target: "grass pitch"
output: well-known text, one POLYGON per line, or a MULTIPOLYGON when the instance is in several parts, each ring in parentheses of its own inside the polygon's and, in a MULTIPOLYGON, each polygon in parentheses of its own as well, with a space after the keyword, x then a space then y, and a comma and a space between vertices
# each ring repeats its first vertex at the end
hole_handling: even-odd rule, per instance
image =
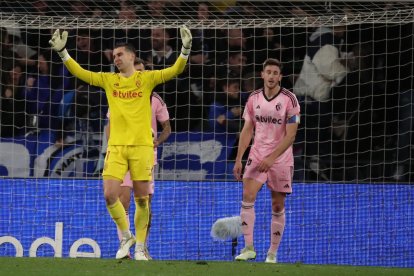
POLYGON ((285 264, 269 264, 253 262, 243 262, 191 261, 159 261, 139 262, 131 260, 97 259, 44 258, 14 258, 2 257, 0 260, 0 275, 18 275, 29 276, 34 275, 51 276, 56 275, 60 276, 69 275, 172 275, 176 276, 187 275, 203 276, 201 275, 216 276, 224 275, 229 276, 254 275, 260 276, 265 275, 279 275, 300 276, 304 275, 333 276, 333 275, 372 276, 414 275, 414 269, 371 267, 345 266, 321 265, 285 264))

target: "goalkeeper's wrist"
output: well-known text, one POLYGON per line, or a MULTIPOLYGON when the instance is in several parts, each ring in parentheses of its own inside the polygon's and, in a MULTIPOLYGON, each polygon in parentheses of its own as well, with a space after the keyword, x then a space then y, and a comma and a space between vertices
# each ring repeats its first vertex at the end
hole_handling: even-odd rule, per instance
POLYGON ((186 56, 187 56, 189 55, 191 50, 191 46, 188 48, 187 48, 183 46, 182 45, 181 52, 182 54, 186 56))
POLYGON ((64 63, 66 61, 69 60, 70 56, 67 50, 65 49, 67 48, 63 48, 63 49, 57 52, 58 54, 61 58, 64 63))

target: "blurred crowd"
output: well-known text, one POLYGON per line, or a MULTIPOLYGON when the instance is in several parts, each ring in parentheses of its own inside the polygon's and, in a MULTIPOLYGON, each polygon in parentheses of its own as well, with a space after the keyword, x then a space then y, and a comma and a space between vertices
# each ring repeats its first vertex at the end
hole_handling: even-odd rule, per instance
MULTIPOLYGON (((411 165, 411 142, 413 106, 413 23, 389 25, 382 24, 368 25, 355 24, 332 27, 231 28, 192 29, 193 46, 188 67, 180 77, 154 89, 165 101, 169 109, 173 131, 195 131, 236 134, 241 130, 243 107, 250 93, 262 86, 260 75, 263 61, 270 57, 280 59, 284 66, 282 86, 297 94, 302 110, 302 122, 295 145, 295 153, 303 158, 303 166, 317 178, 329 180, 335 177, 345 180, 359 179, 364 170, 379 170, 378 175, 383 175, 384 167, 390 170, 389 176, 399 180, 410 177, 411 165), (311 88, 305 73, 308 60, 313 61, 325 45, 330 45, 338 54, 327 68, 333 75, 320 71, 312 72, 322 77, 315 81, 317 88, 311 88), (370 169, 364 167, 367 161, 371 165, 370 169), (335 173, 335 167, 342 169, 335 173)), ((0 28, 1 127, 0 137, 14 137, 43 130, 51 130, 56 133, 56 143, 72 143, 78 141, 87 145, 99 144, 99 134, 103 129, 107 107, 105 96, 100 90, 72 77, 57 56, 52 53, 48 45, 52 29, 16 29, 0 28)), ((70 29, 67 48, 71 56, 84 68, 94 71, 115 71, 112 61, 112 48, 119 42, 131 43, 137 50, 138 56, 145 61, 148 69, 162 69, 173 64, 179 52, 180 44, 178 30, 161 28, 147 29, 118 28, 114 29, 70 29)), ((142 14, 130 1, 119 1, 119 8, 112 12, 114 18, 131 20, 168 17, 168 13, 180 14, 165 1, 142 1, 150 15, 142 14)), ((216 12, 241 15, 257 14, 256 6, 244 2, 221 11, 207 2, 199 2, 192 4, 198 20, 212 19, 216 12)), ((107 12, 102 5, 86 6, 84 1, 71 1, 69 13, 73 16, 105 17, 107 12)), ((35 15, 49 15, 54 12, 45 0, 30 2, 35 15)), ((289 12, 299 15, 305 11, 293 5, 289 12)))

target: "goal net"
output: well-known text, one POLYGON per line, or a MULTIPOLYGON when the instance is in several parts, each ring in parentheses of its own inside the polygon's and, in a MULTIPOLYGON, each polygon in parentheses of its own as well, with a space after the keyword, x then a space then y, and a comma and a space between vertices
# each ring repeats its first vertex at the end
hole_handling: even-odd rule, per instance
MULTIPOLYGON (((217 217, 237 214, 241 197, 241 186, 231 182, 239 134, 243 124, 242 113, 249 94, 262 87, 261 72, 263 62, 268 58, 278 58, 284 66, 281 85, 295 93, 301 106, 301 123, 293 147, 295 163, 294 183, 352 183, 342 189, 329 186, 314 186, 312 190, 324 192, 330 204, 308 206, 320 215, 348 198, 338 198, 337 192, 359 195, 357 183, 369 183, 361 190, 378 195, 372 183, 381 183, 381 193, 399 193, 408 187, 398 184, 412 181, 413 74, 414 4, 409 2, 277 1, 95 1, 22 1, 4 0, 0 14, 0 106, 0 195, 11 207, 3 205, 0 236, 11 236, 17 230, 23 242, 23 253, 29 252, 28 245, 45 231, 51 236, 65 233, 66 227, 74 227, 75 237, 82 237, 83 232, 98 237, 103 257, 110 257, 116 246, 115 230, 106 213, 100 189, 100 176, 106 151, 107 101, 103 91, 74 78, 65 68, 57 54, 50 49, 48 41, 56 29, 69 31, 67 47, 70 55, 84 68, 93 71, 115 71, 112 58, 112 48, 119 42, 132 44, 148 70, 165 68, 173 64, 181 47, 179 26, 187 25, 193 34, 192 50, 186 70, 179 77, 153 89, 168 106, 172 133, 159 148, 155 179, 160 182, 160 194, 154 205, 154 232, 164 234, 151 236, 154 250, 159 258, 200 259, 228 259, 228 253, 217 243, 212 244, 206 232, 217 217), (44 212, 29 224, 39 226, 30 233, 20 231, 18 226, 7 226, 20 214, 25 218, 38 207, 26 204, 36 203, 44 212), (336 50, 333 63, 317 69, 316 59, 323 63, 331 57, 319 54, 327 44, 336 50), (168 225, 172 215, 164 209, 171 205, 177 207, 175 225, 168 225), (56 222, 61 216, 65 223, 61 233, 56 222), (100 234, 102 224, 113 236, 100 234), (68 206, 83 205, 71 214, 68 206), (398 183, 388 187, 385 182, 398 183), (210 199, 201 193, 212 194, 210 199), (206 246, 208 252, 199 253, 206 246), (72 225, 79 216, 83 218, 72 225)), ((314 251, 322 252, 319 259, 300 259, 313 263, 354 263, 336 250, 340 248, 298 247, 308 237, 300 220, 306 219, 301 204, 307 201, 306 184, 298 184, 301 195, 293 198, 289 216, 297 216, 291 225, 290 240, 282 250, 292 252, 284 261, 289 261, 314 251)), ((366 218, 380 203, 371 198, 364 198, 368 211, 362 214, 353 206, 351 216, 340 221, 344 225, 356 218, 366 218)), ((17 246, 10 247, 10 238, 5 246, 0 242, 0 255, 10 255, 17 246)), ((367 234, 357 231, 354 242, 366 240, 367 234)), ((379 251, 390 245, 375 241, 373 248, 379 251)), ((366 260, 360 264, 390 265, 379 258, 374 264, 366 260)), ((394 261, 397 266, 413 266, 412 261, 394 261)), ((74 244, 62 244, 65 257, 74 244)), ((403 220, 406 230, 413 232, 413 224, 403 220)), ((268 235, 257 233, 257 239, 268 240, 268 235)), ((265 209, 270 205, 267 196, 263 196, 265 209)), ((367 228, 375 228, 378 221, 372 221, 367 228)), ((314 228, 322 225, 308 221, 314 228)), ((411 191, 402 200, 409 201, 411 191)), ((263 229, 269 230, 268 223, 263 223, 263 229)), ((258 244, 259 249, 266 250, 264 244, 258 244)), ((158 135, 162 130, 162 125, 158 123, 158 135)), ((54 253, 59 245, 52 243, 54 253)), ((336 213, 329 222, 335 223, 336 213)), ((51 255, 48 247, 43 254, 51 255)), ((355 250, 354 245, 343 250, 355 250)), ((345 227, 337 232, 351 230, 345 227)))

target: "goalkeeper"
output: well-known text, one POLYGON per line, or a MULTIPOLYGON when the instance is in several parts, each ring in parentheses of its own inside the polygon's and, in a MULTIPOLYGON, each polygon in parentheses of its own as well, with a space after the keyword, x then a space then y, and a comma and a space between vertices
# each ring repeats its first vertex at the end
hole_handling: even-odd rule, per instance
POLYGON ((163 70, 135 71, 134 64, 136 56, 134 47, 127 44, 117 45, 113 51, 114 62, 120 73, 100 72, 93 72, 83 69, 68 53, 65 47, 68 34, 65 30, 62 34, 57 29, 49 42, 53 50, 57 52, 67 68, 72 74, 90 85, 101 87, 105 90, 111 114, 110 126, 111 132, 108 143, 103 172, 104 196, 108 212, 122 233, 122 239, 116 255, 117 260, 128 256, 130 247, 135 244, 134 259, 139 260, 147 260, 145 253, 145 243, 149 219, 149 186, 151 182, 154 158, 151 125, 151 105, 150 101, 151 93, 154 87, 175 77, 184 71, 190 53, 192 38, 190 30, 185 26, 180 29, 182 43, 181 54, 177 59, 174 65, 163 70), (129 231, 125 210, 119 199, 120 186, 128 169, 133 182, 134 198, 136 209, 134 217, 136 237, 129 231))
MULTIPOLYGON (((157 147, 167 140, 171 132, 171 128, 167 106, 162 99, 157 93, 153 92, 151 99, 152 118, 151 121, 154 139, 154 167, 157 165, 157 147), (162 130, 159 136, 157 138, 157 122, 162 126, 162 130)), ((125 209, 127 221, 129 226, 129 218, 128 214, 130 205, 131 191, 133 187, 129 171, 125 176, 121 187, 120 200, 125 209)), ((148 239, 151 223, 151 219, 152 215, 151 210, 151 203, 154 192, 154 168, 153 170, 153 180, 151 181, 149 193, 149 219, 146 238, 145 249, 145 256, 148 260, 152 259, 148 251, 148 239)), ((145 69, 144 61, 140 59, 136 59, 135 64, 135 69, 139 71, 144 71, 145 69)), ((106 135, 108 139, 110 135, 110 128, 106 127, 106 135)), ((122 234, 119 228, 117 228, 119 239, 122 240, 122 234)), ((109 122, 110 116, 109 109, 107 115, 109 122)))

